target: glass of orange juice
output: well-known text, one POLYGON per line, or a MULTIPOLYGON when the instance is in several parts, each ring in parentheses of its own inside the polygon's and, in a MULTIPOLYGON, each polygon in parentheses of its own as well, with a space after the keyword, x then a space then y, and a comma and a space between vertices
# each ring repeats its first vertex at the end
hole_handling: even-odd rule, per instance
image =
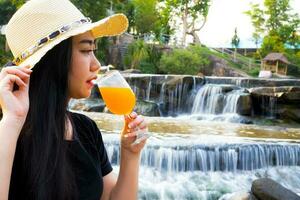
MULTIPOLYGON (((112 113, 120 115, 129 115, 133 110, 135 106, 136 102, 136 98, 131 88, 120 72, 116 70, 112 70, 107 72, 95 81, 97 84, 103 99, 107 107, 112 113)), ((139 129, 135 132, 137 132, 137 138, 134 143, 138 143, 145 138, 147 138, 151 135, 139 129)))

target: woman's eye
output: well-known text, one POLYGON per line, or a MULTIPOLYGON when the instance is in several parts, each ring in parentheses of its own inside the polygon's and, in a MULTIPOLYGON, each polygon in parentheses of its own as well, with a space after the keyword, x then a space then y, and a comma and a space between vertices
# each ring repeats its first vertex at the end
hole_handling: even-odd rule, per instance
POLYGON ((97 49, 90 49, 88 50, 81 50, 82 53, 84 53, 88 54, 94 52, 92 53, 96 53, 97 49))

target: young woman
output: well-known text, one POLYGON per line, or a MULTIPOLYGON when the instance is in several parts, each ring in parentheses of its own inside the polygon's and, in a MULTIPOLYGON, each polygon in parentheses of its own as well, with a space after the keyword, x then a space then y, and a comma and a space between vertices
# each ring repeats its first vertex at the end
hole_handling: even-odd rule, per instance
POLYGON ((4 117, 0 120, 0 200, 13 199, 63 200, 68 199, 111 199, 126 200, 137 199, 139 162, 141 149, 145 146, 146 138, 140 144, 133 144, 136 137, 135 129, 147 129, 147 125, 143 117, 133 112, 129 117, 125 117, 125 125, 121 135, 121 158, 119 176, 115 176, 105 150, 101 134, 94 121, 81 114, 73 113, 67 110, 68 101, 72 98, 84 98, 89 96, 93 87, 92 80, 95 79, 100 67, 100 63, 94 55, 95 47, 95 41, 97 37, 121 34, 127 27, 125 15, 116 15, 92 24, 87 20, 82 20, 83 15, 67 0, 31 0, 21 7, 8 23, 6 34, 9 45, 15 57, 14 62, 17 66, 3 68, 0 74, 0 103, 4 117))

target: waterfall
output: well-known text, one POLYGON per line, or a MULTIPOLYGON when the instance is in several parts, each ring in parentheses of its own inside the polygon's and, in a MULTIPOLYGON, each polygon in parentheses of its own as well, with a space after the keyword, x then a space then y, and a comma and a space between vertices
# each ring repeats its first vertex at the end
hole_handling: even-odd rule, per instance
POLYGON ((195 100, 193 104, 192 110, 192 114, 199 114, 197 113, 204 114, 204 113, 211 114, 215 114, 217 113, 217 109, 220 101, 220 96, 222 99, 222 87, 218 85, 213 85, 207 84, 200 88, 196 96, 195 100))
POLYGON ((166 84, 165 81, 162 85, 160 92, 159 99, 159 103, 164 103, 165 88, 166 84))
POLYGON ((270 110, 269 115, 269 117, 272 118, 276 118, 277 106, 277 98, 275 97, 269 97, 269 112, 270 110))
POLYGON ((262 96, 259 101, 260 103, 262 114, 264 116, 271 119, 275 119, 276 118, 277 110, 277 97, 269 96, 262 96))
POLYGON ((180 112, 182 104, 182 95, 183 85, 182 80, 181 78, 181 82, 176 84, 173 90, 169 89, 168 92, 169 101, 168 111, 169 115, 174 115, 180 112))
POLYGON ((223 113, 237 113, 237 109, 238 101, 242 92, 240 91, 242 90, 235 90, 229 93, 225 96, 225 105, 223 111, 223 113))
POLYGON ((196 80, 194 75, 193 78, 193 86, 192 90, 195 90, 196 88, 196 80))
MULTIPOLYGON (((165 146, 149 145, 144 149, 141 158, 141 165, 148 167, 151 167, 163 173, 183 172, 192 171, 201 171, 205 172, 210 171, 226 171, 235 172, 238 170, 252 170, 274 166, 300 166, 300 144, 283 144, 271 143, 243 144, 235 143, 237 144, 200 144, 191 146, 189 145, 165 146)), ((106 142, 107 150, 109 158, 114 165, 119 165, 119 160, 120 154, 119 149, 119 145, 117 141, 110 140, 106 142)))
POLYGON ((151 90, 152 82, 152 76, 150 76, 149 79, 148 88, 147 86, 146 95, 146 99, 145 100, 149 101, 150 99, 151 90))

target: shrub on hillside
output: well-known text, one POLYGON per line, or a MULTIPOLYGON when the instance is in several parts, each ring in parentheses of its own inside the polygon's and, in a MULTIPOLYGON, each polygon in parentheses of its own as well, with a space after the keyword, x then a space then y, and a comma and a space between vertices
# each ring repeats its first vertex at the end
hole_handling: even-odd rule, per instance
POLYGON ((162 72, 170 74, 184 74, 195 75, 202 71, 205 67, 209 65, 209 61, 206 57, 202 55, 202 50, 200 46, 191 46, 186 49, 176 49, 171 52, 172 53, 167 53, 163 54, 161 59, 159 68, 162 72))

